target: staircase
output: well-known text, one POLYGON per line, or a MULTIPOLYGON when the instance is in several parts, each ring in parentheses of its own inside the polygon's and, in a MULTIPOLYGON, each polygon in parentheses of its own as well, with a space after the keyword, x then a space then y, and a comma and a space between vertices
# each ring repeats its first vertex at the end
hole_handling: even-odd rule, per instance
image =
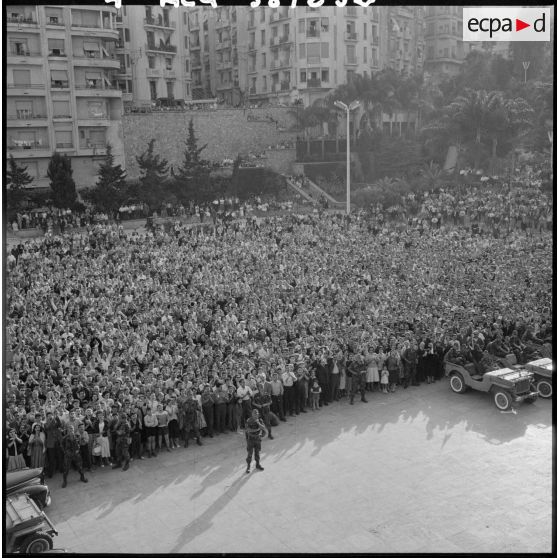
POLYGON ((319 200, 323 196, 329 202, 330 207, 343 209, 346 207, 346 203, 337 200, 307 177, 306 176, 306 181, 309 186, 313 191, 313 195, 319 200))
POLYGON ((293 182, 286 175, 285 177, 286 181, 289 187, 291 187, 294 191, 305 199, 309 202, 314 205, 318 205, 318 198, 315 199, 315 198, 308 193, 293 182))

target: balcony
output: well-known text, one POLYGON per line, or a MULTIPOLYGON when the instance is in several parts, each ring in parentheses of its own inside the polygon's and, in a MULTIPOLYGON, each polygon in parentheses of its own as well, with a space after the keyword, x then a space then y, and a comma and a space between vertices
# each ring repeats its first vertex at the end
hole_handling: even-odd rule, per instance
POLYGON ((373 35, 371 40, 371 44, 374 46, 379 46, 379 37, 377 35, 373 35))
POLYGON ((191 62, 191 68, 193 69, 197 69, 202 67, 202 64, 201 59, 192 59, 191 62))
POLYGON ((165 29, 172 30, 176 29, 176 22, 165 21, 161 18, 144 18, 143 22, 145 27, 153 27, 165 29))
POLYGON ((251 51, 256 50, 256 46, 255 43, 250 43, 248 46, 248 51, 251 51))
POLYGON ((222 83, 217 85, 217 90, 226 90, 231 89, 233 85, 232 82, 225 82, 227 83, 222 83))
POLYGON ((40 32, 39 26, 35 15, 34 17, 14 16, 13 15, 6 18, 6 21, 8 25, 9 31, 40 32), (13 29, 12 26, 17 26, 13 29))
POLYGON ((69 89, 69 81, 67 80, 52 80, 51 83, 51 89, 69 89))
POLYGON ((216 43, 216 50, 219 50, 232 47, 231 46, 231 42, 230 39, 224 39, 223 41, 216 43))
POLYGON ((219 70, 223 70, 228 69, 232 67, 231 61, 229 60, 225 61, 220 61, 216 63, 216 69, 219 70))
POLYGON ((357 41, 358 39, 358 34, 355 32, 346 32, 345 35, 345 40, 352 41, 357 41))
POLYGON ((121 90, 114 85, 96 83, 94 84, 76 84, 75 89, 76 90, 75 94, 76 96, 99 97, 121 97, 121 90))
POLYGON ((218 19, 214 27, 218 29, 230 26, 231 24, 230 20, 226 19, 220 19, 219 21, 218 19))
POLYGON ((34 150, 49 151, 49 144, 47 139, 27 140, 21 140, 13 138, 7 138, 8 143, 7 147, 8 151, 15 151, 34 150))
POLYGON ((7 114, 7 127, 25 127, 29 126, 29 122, 33 122, 33 125, 37 125, 42 124, 47 125, 47 118, 46 114, 36 114, 31 110, 20 110, 22 109, 16 111, 16 114, 7 114))
POLYGON ((308 79, 306 83, 307 88, 318 88, 322 87, 322 83, 320 79, 308 79))
POLYGON ((70 149, 73 150, 74 148, 73 142, 57 142, 56 145, 56 149, 66 150, 70 149))
POLYGON ((249 29, 251 29, 255 28, 255 22, 253 19, 248 22, 247 27, 249 29))
POLYGON ((358 17, 356 7, 349 7, 345 8, 345 16, 350 17, 358 17))
POLYGON ((116 69, 120 69, 120 61, 115 55, 102 56, 99 51, 86 51, 87 53, 80 55, 73 54, 74 61, 74 65, 80 67, 106 67, 116 69))
POLYGON ((10 95, 28 95, 32 92, 34 95, 38 95, 45 96, 45 84, 44 83, 40 84, 6 84, 7 92, 10 95), (41 92, 37 92, 37 90, 44 90, 41 92))
POLYGON ((147 68, 146 71, 146 77, 149 78, 157 78, 161 77, 161 72, 159 69, 151 68, 147 68))
POLYGON ((253 95, 257 94, 256 93, 256 87, 250 87, 249 89, 249 93, 253 95))
POLYGON ((124 41, 118 40, 116 41, 115 42, 115 48, 118 49, 123 49, 125 48, 125 44, 124 41))
POLYGON ((152 44, 146 44, 146 51, 151 52, 158 52, 170 54, 176 54, 177 50, 177 46, 168 44, 164 45, 159 45, 159 46, 152 44))
POLYGON ((176 74, 175 70, 167 69, 163 69, 163 78, 168 79, 176 79, 176 74))
POLYGON ((290 91, 291 87, 291 85, 289 81, 282 81, 280 85, 281 92, 282 91, 290 91))
POLYGON ((307 29, 306 34, 306 38, 320 38, 320 31, 317 29, 307 29))
POLYGON ((292 40, 289 35, 283 35, 285 36, 281 36, 279 40, 280 44, 284 44, 292 42, 292 40))
POLYGON ((106 155, 106 142, 92 142, 88 140, 84 142, 80 142, 79 149, 80 153, 84 155, 106 155))
POLYGON ((355 58, 348 58, 346 57, 344 61, 344 64, 347 65, 358 65, 357 59, 355 58))
POLYGON ((271 37, 269 41, 269 47, 278 46, 279 42, 279 38, 277 37, 271 37))
POLYGON ((10 63, 21 64, 27 64, 42 65, 42 53, 38 50, 23 50, 10 50, 7 55, 9 59, 15 58, 15 60, 9 60, 10 63))
POLYGON ((191 20, 189 20, 188 23, 188 28, 190 32, 195 30, 199 30, 200 28, 199 21, 191 20))
POLYGON ((270 22, 274 22, 286 19, 290 19, 289 10, 289 8, 283 7, 279 9, 274 8, 270 16, 270 22))
POLYGON ((189 48, 190 46, 190 50, 199 50, 201 47, 200 41, 198 40, 196 41, 190 41, 189 48))
POLYGON ((74 35, 78 35, 92 37, 103 37, 112 39, 116 39, 119 37, 117 28, 111 28, 107 21, 105 27, 98 21, 95 23, 77 23, 72 21, 71 28, 71 33, 74 35))
POLYGON ((49 51, 48 56, 50 58, 55 58, 59 57, 62 58, 66 58, 67 56, 66 52, 64 50, 58 49, 54 49, 49 51))

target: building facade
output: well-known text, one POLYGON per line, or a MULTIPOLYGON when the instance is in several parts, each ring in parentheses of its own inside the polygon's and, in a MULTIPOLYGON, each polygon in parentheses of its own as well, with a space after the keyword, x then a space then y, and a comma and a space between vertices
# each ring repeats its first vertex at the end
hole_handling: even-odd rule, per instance
POLYGON ((356 73, 375 72, 387 67, 408 73, 422 70, 424 48, 423 7, 349 7, 342 9, 334 7, 299 7, 294 9, 284 6, 278 8, 237 6, 178 8, 167 8, 135 6, 121 9, 117 19, 120 35, 118 46, 122 72, 118 77, 118 83, 124 94, 124 101, 147 102, 162 97, 190 100, 217 98, 229 105, 238 106, 247 103, 289 103, 298 97, 308 104, 320 98, 356 73))
POLYGON ((147 104, 162 99, 191 99, 191 87, 189 47, 189 37, 187 31, 187 8, 177 9, 171 6, 162 9, 159 5, 137 6, 122 6, 115 18, 119 36, 116 45, 116 52, 120 63, 116 82, 118 87, 122 90, 124 103, 147 104))
POLYGON ((116 163, 124 165, 124 156, 121 119, 122 111, 122 92, 115 86, 114 73, 119 67, 115 49, 118 38, 115 8, 102 6, 17 6, 6 7, 6 102, 7 106, 6 135, 6 151, 27 166, 27 170, 35 179, 33 187, 47 187, 49 183, 46 173, 50 158, 55 151, 66 154, 71 157, 75 183, 79 187, 91 186, 96 180, 97 169, 105 154, 107 143, 111 144, 116 163))

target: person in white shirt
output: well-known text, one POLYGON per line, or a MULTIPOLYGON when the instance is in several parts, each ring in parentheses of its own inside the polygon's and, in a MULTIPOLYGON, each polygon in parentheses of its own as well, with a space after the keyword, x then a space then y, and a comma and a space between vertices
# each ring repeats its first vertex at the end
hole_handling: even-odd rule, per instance
POLYGON ((296 376, 294 373, 292 364, 289 364, 284 372, 282 373, 281 378, 283 383, 284 391, 284 402, 285 416, 288 412, 292 416, 294 416, 295 406, 295 389, 294 384, 296 381, 296 376))
POLYGON ((242 407, 241 428, 243 428, 246 420, 251 417, 252 410, 251 403, 251 399, 253 394, 251 388, 247 386, 244 378, 239 379, 239 385, 237 389, 237 396, 240 401, 242 407))

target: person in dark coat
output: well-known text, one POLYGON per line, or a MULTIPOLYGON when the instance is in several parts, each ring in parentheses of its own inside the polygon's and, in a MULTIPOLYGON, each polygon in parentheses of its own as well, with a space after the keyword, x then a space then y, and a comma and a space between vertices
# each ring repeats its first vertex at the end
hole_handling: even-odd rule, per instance
POLYGON ((72 464, 76 467, 80 475, 80 480, 85 483, 89 482, 84 475, 80 449, 80 442, 79 438, 76 434, 72 425, 68 425, 66 434, 62 439, 62 448, 64 455, 63 481, 62 488, 67 487, 67 477, 72 464))

